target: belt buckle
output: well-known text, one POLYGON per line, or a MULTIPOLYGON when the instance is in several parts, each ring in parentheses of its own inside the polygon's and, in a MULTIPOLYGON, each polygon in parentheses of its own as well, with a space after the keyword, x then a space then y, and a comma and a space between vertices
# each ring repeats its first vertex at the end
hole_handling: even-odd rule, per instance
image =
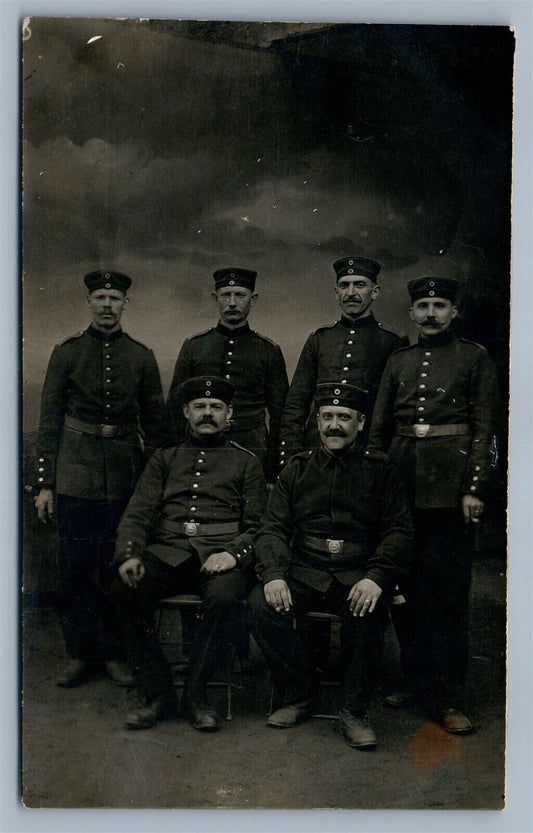
POLYGON ((328 553, 333 554, 337 554, 342 553, 343 549, 343 540, 327 539, 326 544, 327 542, 327 549, 328 553))
POLYGON ((429 431, 431 426, 428 424, 418 424, 414 426, 414 433, 417 438, 422 438, 426 437, 429 431))
POLYGON ((187 536, 191 537, 196 536, 198 531, 199 523, 190 521, 192 522, 184 522, 184 532, 187 536))
POLYGON ((102 437, 113 437, 115 434, 115 426, 111 425, 105 425, 105 424, 101 426, 102 437))

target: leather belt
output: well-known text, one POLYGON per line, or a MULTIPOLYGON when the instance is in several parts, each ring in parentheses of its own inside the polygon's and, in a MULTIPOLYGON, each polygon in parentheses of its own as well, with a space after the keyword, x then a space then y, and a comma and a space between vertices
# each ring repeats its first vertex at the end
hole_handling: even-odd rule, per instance
POLYGON ((363 555, 369 553, 369 548, 361 543, 356 543, 347 541, 340 539, 323 539, 305 535, 298 535, 296 543, 303 547, 307 547, 334 555, 340 554, 351 555, 363 555))
POLYGON ((405 436, 409 436, 422 439, 428 437, 462 435, 468 435, 472 433, 469 424, 445 424, 441 425, 421 424, 399 427, 395 430, 397 435, 405 436))
POLYGON ((133 423, 117 425, 100 424, 86 423, 68 415, 65 415, 64 420, 65 427, 79 431, 83 433, 108 438, 138 433, 138 427, 137 423, 133 423))
POLYGON ((188 522, 175 522, 164 519, 160 521, 160 528, 185 537, 189 537, 224 534, 237 534, 240 530, 240 526, 239 522, 223 522, 218 524, 202 523, 192 521, 188 522))

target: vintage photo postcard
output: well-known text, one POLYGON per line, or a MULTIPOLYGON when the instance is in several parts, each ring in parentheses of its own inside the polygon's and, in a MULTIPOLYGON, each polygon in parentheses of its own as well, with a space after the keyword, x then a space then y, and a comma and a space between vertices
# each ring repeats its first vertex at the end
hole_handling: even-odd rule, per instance
POLYGON ((22 502, 22 802, 28 808, 192 809, 501 810, 505 805, 506 689, 507 492, 514 33, 508 26, 217 21, 40 16, 25 18, 22 28, 23 497, 22 502))

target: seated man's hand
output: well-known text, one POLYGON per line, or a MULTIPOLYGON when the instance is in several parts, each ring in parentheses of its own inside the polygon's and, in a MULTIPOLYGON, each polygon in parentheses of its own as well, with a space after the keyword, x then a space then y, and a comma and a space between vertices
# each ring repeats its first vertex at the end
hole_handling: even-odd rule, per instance
POLYGON ((353 585, 348 595, 348 599, 350 602, 350 609, 354 616, 358 616, 362 617, 369 613, 373 612, 382 593, 381 588, 375 582, 370 579, 363 579, 353 585))
POLYGON ((292 605, 292 597, 288 586, 284 579, 276 579, 268 582, 263 586, 265 599, 270 606, 274 608, 278 612, 289 612, 292 605))
POLYGON ((211 575, 231 570, 232 568, 236 566, 236 558, 230 552, 224 551, 210 554, 200 570, 211 575))
POLYGON ((48 520, 52 520, 54 513, 54 495, 52 490, 48 488, 44 488, 39 491, 39 494, 34 499, 36 509, 38 518, 42 523, 46 524, 48 520))
POLYGON ((138 583, 143 577, 145 573, 144 565, 140 559, 136 557, 129 558, 120 565, 118 571, 121 578, 124 583, 134 589, 137 587, 138 583))

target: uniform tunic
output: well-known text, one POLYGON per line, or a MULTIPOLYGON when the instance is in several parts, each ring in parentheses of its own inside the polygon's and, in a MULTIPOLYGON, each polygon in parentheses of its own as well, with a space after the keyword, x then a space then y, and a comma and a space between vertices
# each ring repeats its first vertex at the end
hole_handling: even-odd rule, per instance
POLYGON ((386 594, 408 570, 412 546, 412 526, 408 507, 397 472, 384 455, 366 453, 356 445, 343 457, 332 456, 323 448, 295 455, 281 473, 271 495, 264 521, 255 543, 257 570, 263 584, 280 578, 287 582, 293 602, 293 615, 279 613, 267 604, 261 587, 255 588, 249 598, 254 636, 269 664, 280 705, 305 701, 312 694, 311 674, 305 650, 293 621, 309 610, 322 610, 340 615, 343 674, 341 693, 341 705, 355 715, 366 712, 377 677, 381 657, 386 606, 381 598, 372 614, 355 618, 349 608, 348 589, 364 577, 373 580, 386 594))
POLYGON ((407 683, 424 697, 431 712, 438 717, 445 708, 464 709, 465 687, 468 653, 468 601, 471 571, 473 525, 464 523, 461 507, 462 495, 474 495, 485 501, 489 492, 497 456, 495 435, 498 425, 498 388, 495 370, 486 350, 481 346, 456 336, 451 328, 432 337, 419 337, 418 343, 391 355, 384 373, 375 407, 368 448, 387 451, 400 470, 411 502, 415 533, 415 552, 412 567, 405 587, 406 605, 391 609, 401 647, 402 663, 407 683))
POLYGON ((369 426, 371 412, 383 370, 387 360, 393 351, 407 344, 408 340, 387 325, 380 323, 371 315, 354 320, 343 317, 331 326, 320 328, 308 337, 301 354, 286 398, 281 427, 281 465, 294 454, 311 447, 318 447, 320 442, 314 419, 310 412, 317 385, 326 382, 339 382, 358 386, 370 391, 370 401, 367 422, 369 426))
POLYGON ((185 435, 186 424, 178 397, 178 389, 181 383, 192 377, 204 375, 215 375, 228 380, 236 387, 229 437, 254 452, 261 461, 268 479, 273 480, 276 473, 281 415, 288 387, 288 382, 284 358, 279 347, 269 339, 250 329, 248 323, 233 330, 226 327, 219 322, 217 326, 185 340, 176 363, 168 398, 168 404, 177 441, 181 440, 185 435), (268 430, 264 412, 268 410, 268 430))
POLYGON ((104 333, 91 326, 86 330, 56 346, 51 354, 42 394, 40 423, 37 440, 37 488, 56 489, 59 536, 59 559, 62 587, 61 622, 68 655, 85 661, 118 657, 119 647, 112 632, 111 615, 105 593, 107 566, 112 557, 116 526, 142 468, 143 452, 147 455, 164 442, 168 434, 166 416, 159 373, 153 352, 120 330, 104 333))
POLYGON ((159 449, 150 459, 119 525, 115 550, 115 563, 119 564, 131 557, 141 558, 146 570, 136 589, 128 588, 119 577, 112 588, 141 696, 148 702, 160 697, 174 699, 172 677, 153 627, 153 613, 160 598, 180 593, 199 593, 203 600, 196 623, 186 690, 184 696, 188 706, 204 704, 206 694, 206 685, 215 667, 224 661, 234 640, 242 603, 254 582, 253 569, 253 540, 266 505, 266 481, 256 456, 220 435, 209 440, 189 438, 177 448, 159 449), (201 566, 212 553, 227 551, 236 557, 237 566, 215 576, 200 572, 201 566))
POLYGON ((141 435, 147 455, 166 440, 168 431, 159 371, 152 351, 130 337, 120 329, 106 334, 90 326, 86 330, 56 346, 52 352, 42 392, 40 424, 37 440, 38 462, 38 487, 47 486, 62 494, 98 500, 129 498, 140 471, 142 454, 141 435), (70 427, 64 423, 70 418, 95 427, 116 426, 107 436, 86 433, 82 426, 70 427))

